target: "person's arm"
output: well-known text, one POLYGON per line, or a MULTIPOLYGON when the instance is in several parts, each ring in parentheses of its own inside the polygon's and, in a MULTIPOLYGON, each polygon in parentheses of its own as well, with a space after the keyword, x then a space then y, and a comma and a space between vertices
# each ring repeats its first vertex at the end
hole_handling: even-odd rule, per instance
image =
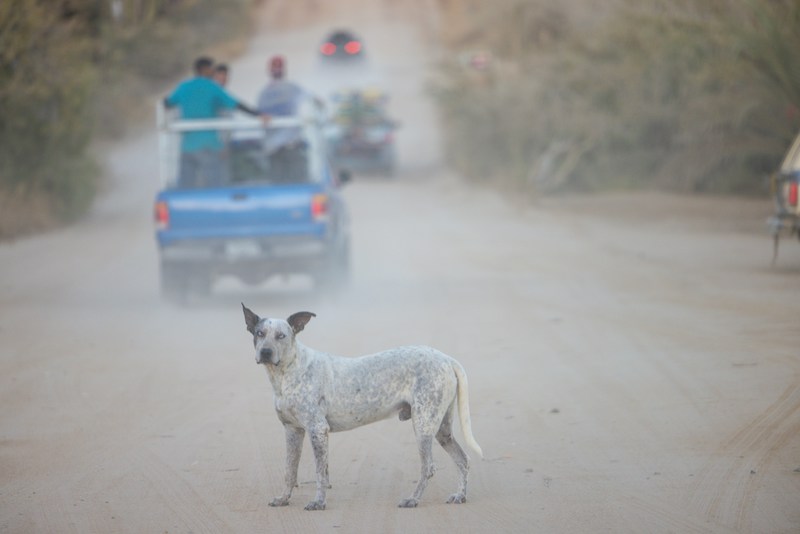
POLYGON ((255 116, 260 116, 263 114, 258 111, 240 102, 237 102, 236 107, 236 109, 240 110, 250 115, 255 116))
POLYGON ((253 116, 260 117, 265 120, 267 116, 264 114, 237 100, 221 87, 217 86, 222 100, 222 105, 228 108, 237 109, 253 116))
POLYGON ((254 109, 240 102, 236 102, 236 109, 238 109, 253 116, 260 118, 264 126, 268 125, 271 119, 271 116, 267 114, 254 109))
POLYGON ((163 103, 166 108, 172 108, 177 106, 180 93, 180 87, 164 98, 163 103))
POLYGON ((305 100, 310 102, 314 105, 317 110, 323 110, 325 107, 325 102, 315 94, 311 92, 305 88, 297 84, 293 84, 295 93, 295 98, 299 101, 305 100))

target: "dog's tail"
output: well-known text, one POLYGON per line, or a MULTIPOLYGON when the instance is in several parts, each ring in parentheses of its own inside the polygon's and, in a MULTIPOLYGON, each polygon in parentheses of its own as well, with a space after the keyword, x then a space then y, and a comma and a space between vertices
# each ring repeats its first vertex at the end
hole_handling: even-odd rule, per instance
POLYGON ((457 378, 457 397, 458 409, 462 432, 468 445, 478 454, 480 458, 483 458, 482 450, 476 441, 472 433, 471 422, 468 399, 468 384, 466 374, 464 369, 458 362, 454 360, 452 366, 457 378))

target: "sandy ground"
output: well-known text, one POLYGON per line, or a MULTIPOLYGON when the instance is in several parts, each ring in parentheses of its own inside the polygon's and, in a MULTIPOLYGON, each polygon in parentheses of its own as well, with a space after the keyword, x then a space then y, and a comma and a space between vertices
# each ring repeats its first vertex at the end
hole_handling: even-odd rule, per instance
POLYGON ((265 9, 264 28, 234 67, 232 91, 252 102, 263 81, 263 65, 269 53, 286 52, 295 77, 311 80, 318 75, 312 53, 325 31, 341 20, 363 32, 382 80, 391 85, 396 113, 405 121, 400 133, 402 172, 396 180, 358 179, 344 190, 353 218, 353 283, 337 295, 317 295, 302 278, 253 289, 223 280, 212 297, 184 308, 160 302, 150 203, 157 188, 155 140, 150 131, 111 148, 108 160, 111 186, 89 218, 72 228, 0 246, 0 531, 12 533, 207 532, 721 532, 800 533, 800 245, 785 241, 777 267, 770 268, 771 245, 764 225, 770 202, 687 198, 655 194, 551 199, 527 207, 464 185, 439 165, 438 139, 430 105, 422 96, 427 29, 417 21, 426 3, 316 2, 312 17, 274 1, 265 9), (434 450, 439 469, 417 510, 397 509, 396 503, 412 491, 419 469, 411 425, 393 419, 331 437, 329 510, 305 513, 302 506, 314 496, 313 467, 308 443, 300 468, 300 485, 289 508, 272 509, 265 504, 282 489, 284 434, 271 406, 272 393, 264 371, 255 366, 239 305, 242 300, 262 315, 283 316, 305 308, 318 314, 301 335, 307 345, 343 355, 359 355, 402 344, 431 344, 459 358, 469 373, 473 431, 487 458, 473 461, 467 505, 443 504, 456 485, 455 469, 441 449, 434 450))

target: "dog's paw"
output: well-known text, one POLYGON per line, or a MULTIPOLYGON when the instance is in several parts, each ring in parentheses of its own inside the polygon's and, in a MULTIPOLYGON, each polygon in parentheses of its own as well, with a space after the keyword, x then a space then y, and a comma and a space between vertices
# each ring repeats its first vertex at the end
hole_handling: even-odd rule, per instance
POLYGON ((272 500, 269 504, 269 506, 274 507, 278 507, 287 506, 289 503, 289 499, 285 497, 277 497, 272 500))
POLYGON ((447 501, 448 504, 462 504, 466 502, 466 497, 464 494, 460 493, 451 494, 447 501))
POLYGON ((403 508, 416 508, 418 504, 418 500, 414 499, 403 499, 398 505, 398 507, 403 508))
POLYGON ((305 510, 312 511, 321 510, 325 510, 326 506, 326 502, 316 501, 311 501, 305 506, 305 510))

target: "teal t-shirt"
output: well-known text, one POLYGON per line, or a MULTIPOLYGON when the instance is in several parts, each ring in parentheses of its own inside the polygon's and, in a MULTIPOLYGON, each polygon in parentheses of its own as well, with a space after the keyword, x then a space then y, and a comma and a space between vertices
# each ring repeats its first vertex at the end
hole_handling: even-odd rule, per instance
MULTIPOLYGON (((235 109, 239 103, 212 79, 201 77, 195 77, 180 83, 167 100, 168 106, 176 106, 181 110, 181 119, 197 119, 218 118, 220 110, 229 109, 235 109)), ((219 150, 224 146, 216 129, 192 132, 184 132, 182 142, 182 151, 187 152, 193 152, 205 149, 219 150)))

